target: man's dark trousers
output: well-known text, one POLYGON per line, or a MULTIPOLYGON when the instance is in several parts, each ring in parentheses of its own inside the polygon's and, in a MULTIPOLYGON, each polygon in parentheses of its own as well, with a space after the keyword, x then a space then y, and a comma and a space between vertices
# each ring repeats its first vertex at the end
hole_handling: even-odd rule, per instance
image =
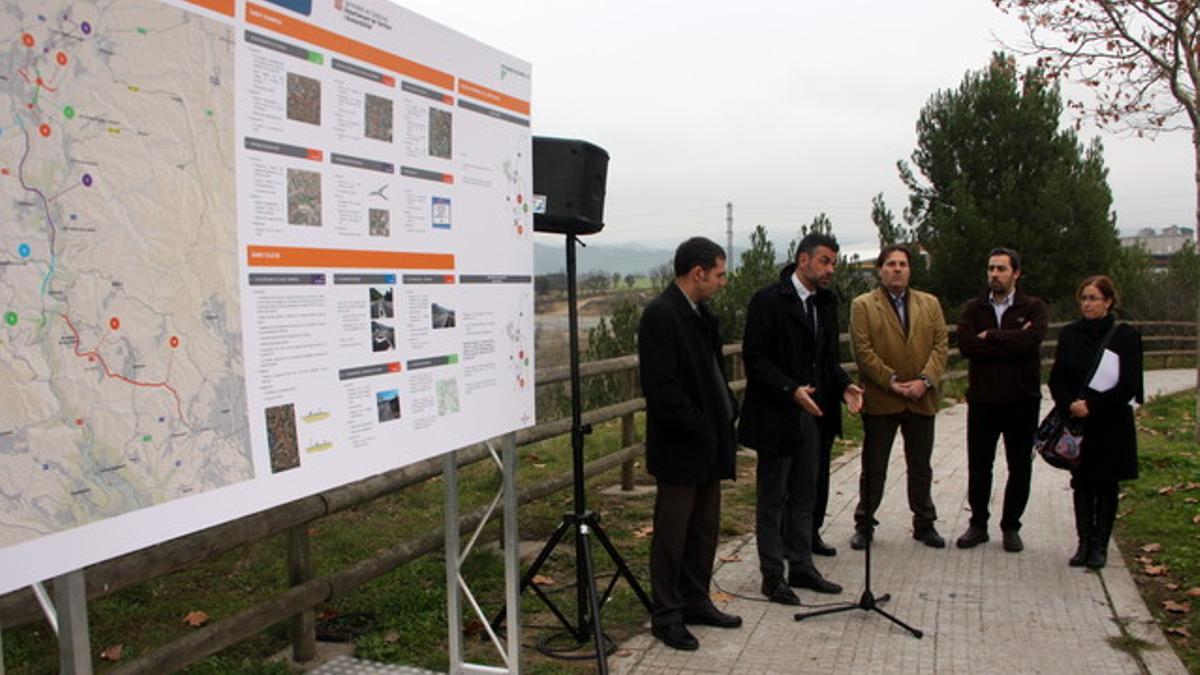
MULTIPOLYGON (((832 447, 836 434, 824 425, 818 424, 819 434, 816 476, 816 494, 813 508, 812 529, 814 540, 823 527, 828 507, 832 447)), ((836 414, 841 415, 840 408, 836 414)))
POLYGON ((1006 404, 968 403, 967 435, 969 476, 968 489, 968 500, 972 513, 969 524, 987 530, 997 440, 1003 435, 1008 472, 1000 526, 1003 531, 1018 531, 1021 526, 1021 518, 1028 502, 1032 469, 1032 445, 1038 422, 1040 399, 1028 399, 1006 404))
POLYGON ((855 512, 856 531, 872 533, 875 522, 874 515, 882 499, 885 486, 888 461, 897 429, 903 435, 907 468, 907 495, 913 518, 914 531, 919 532, 932 526, 936 520, 936 511, 931 498, 932 474, 931 459, 934 436, 934 416, 921 415, 906 411, 898 414, 882 415, 862 415, 864 431, 863 470, 860 476, 860 500, 855 512))
POLYGON ((757 545, 763 579, 783 579, 787 573, 807 573, 813 570, 812 556, 813 510, 818 460, 817 456, 819 433, 811 417, 805 414, 802 419, 802 443, 792 454, 759 451, 756 478, 757 499, 756 518, 757 545), (786 559, 789 570, 783 569, 786 559))
POLYGON ((654 529, 650 557, 650 569, 653 610, 652 622, 653 626, 663 626, 682 621, 682 611, 687 610, 702 610, 711 606, 709 588, 718 541, 721 495, 719 479, 697 485, 672 485, 658 481, 653 525, 654 529))

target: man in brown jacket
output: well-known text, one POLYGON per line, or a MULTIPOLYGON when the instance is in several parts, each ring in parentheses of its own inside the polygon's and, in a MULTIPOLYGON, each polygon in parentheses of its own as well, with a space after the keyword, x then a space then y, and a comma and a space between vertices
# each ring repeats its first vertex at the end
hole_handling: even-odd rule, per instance
POLYGON ((907 470, 908 503, 913 513, 913 538, 931 547, 942 548, 946 544, 935 528, 936 512, 931 495, 932 472, 931 459, 939 385, 946 364, 948 348, 947 330, 938 299, 929 294, 910 289, 911 255, 905 247, 891 244, 882 250, 876 262, 881 286, 854 299, 850 313, 852 345, 861 383, 865 390, 863 412, 864 440, 859 502, 855 512, 856 532, 850 543, 855 550, 864 549, 873 536, 874 516, 883 494, 889 457, 897 429, 902 432, 907 470))
POLYGON ((968 500, 972 513, 968 530, 955 542, 959 548, 970 548, 988 541, 989 509, 997 440, 1003 434, 1008 472, 1000 523, 1004 550, 1011 552, 1023 551, 1023 543, 1018 533, 1030 491, 1033 437, 1037 428, 1040 403, 1040 347, 1047 328, 1047 309, 1039 298, 1025 294, 1018 284, 1021 273, 1020 255, 1011 248, 995 248, 989 252, 987 272, 988 292, 963 304, 957 326, 958 345, 961 355, 969 360, 967 438, 968 466, 968 500))

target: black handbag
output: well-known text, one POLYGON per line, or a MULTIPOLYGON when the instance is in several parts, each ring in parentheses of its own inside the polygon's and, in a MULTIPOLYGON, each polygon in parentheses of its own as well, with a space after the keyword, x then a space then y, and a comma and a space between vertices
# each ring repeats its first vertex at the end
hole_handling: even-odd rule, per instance
MULTIPOLYGON (((1044 417, 1035 433, 1033 446, 1035 451, 1049 464, 1056 468, 1072 470, 1078 467, 1082 460, 1081 452, 1083 439, 1083 420, 1071 416, 1068 411, 1060 411, 1057 405, 1044 417)), ((1115 320, 1113 326, 1106 333, 1099 346, 1096 361, 1085 378, 1079 397, 1082 398, 1102 359, 1105 350, 1119 324, 1115 320)))

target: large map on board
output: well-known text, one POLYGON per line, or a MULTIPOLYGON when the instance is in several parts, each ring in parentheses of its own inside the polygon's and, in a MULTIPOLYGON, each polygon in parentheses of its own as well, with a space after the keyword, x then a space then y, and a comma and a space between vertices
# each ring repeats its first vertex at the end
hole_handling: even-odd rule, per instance
POLYGON ((529 425, 534 420, 533 363, 530 65, 382 0, 14 0, 0 9, 0 392, 0 593, 529 425))
POLYGON ((0 380, 5 394, 0 418, 0 547, 160 502, 245 480, 253 476, 245 405, 238 291, 234 188, 234 30, 228 25, 156 2, 91 2, 6 4, 0 43, 8 47, 0 85, 0 196, 4 213, 0 241, 0 305, 5 324, 0 336, 0 380))

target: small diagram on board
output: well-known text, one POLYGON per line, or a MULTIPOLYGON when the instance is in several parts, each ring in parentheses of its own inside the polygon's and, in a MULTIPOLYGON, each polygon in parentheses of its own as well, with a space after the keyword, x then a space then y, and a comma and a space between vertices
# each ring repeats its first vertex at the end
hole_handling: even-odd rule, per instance
POLYGON ((321 193, 321 176, 320 172, 299 169, 287 168, 287 222, 292 225, 320 227, 322 223, 321 208, 322 204, 321 193))
POLYGON ((503 160, 502 171, 506 180, 505 201, 511 226, 511 230, 515 236, 523 237, 528 236, 530 228, 526 224, 530 217, 530 206, 528 197, 529 187, 529 181, 521 172, 524 155, 523 149, 528 147, 528 137, 524 136, 519 141, 515 149, 508 159, 503 160))
POLYGON ((390 235, 390 212, 386 209, 368 208, 369 236, 386 237, 390 235))
POLYGON ((288 119, 315 125, 321 125, 321 81, 290 72, 287 75, 287 99, 286 114, 288 119))
POLYGON ((450 414, 458 413, 460 409, 459 401, 457 380, 454 378, 449 378, 436 381, 435 389, 437 402, 438 416, 444 416, 450 414))
POLYGON ((369 94, 365 94, 364 109, 364 133, 367 138, 387 142, 393 142, 393 103, 390 99, 369 94))
POLYGON ((435 229, 451 229, 451 199, 437 196, 431 198, 431 226, 435 229))
POLYGON ((450 160, 452 152, 452 112, 430 107, 428 119, 429 128, 428 153, 431 156, 450 160))
POLYGON ((514 389, 520 391, 531 385, 530 378, 530 373, 532 362, 529 346, 529 340, 525 328, 525 312, 529 302, 528 292, 524 292, 521 297, 505 328, 505 332, 510 342, 510 350, 509 363, 514 389))
POLYGON ((381 391, 376 393, 378 421, 381 423, 401 419, 401 412, 398 391, 397 389, 381 391))
POLYGON ((295 409, 294 404, 286 404, 266 408, 265 412, 270 464, 273 473, 296 468, 300 466, 295 409))

